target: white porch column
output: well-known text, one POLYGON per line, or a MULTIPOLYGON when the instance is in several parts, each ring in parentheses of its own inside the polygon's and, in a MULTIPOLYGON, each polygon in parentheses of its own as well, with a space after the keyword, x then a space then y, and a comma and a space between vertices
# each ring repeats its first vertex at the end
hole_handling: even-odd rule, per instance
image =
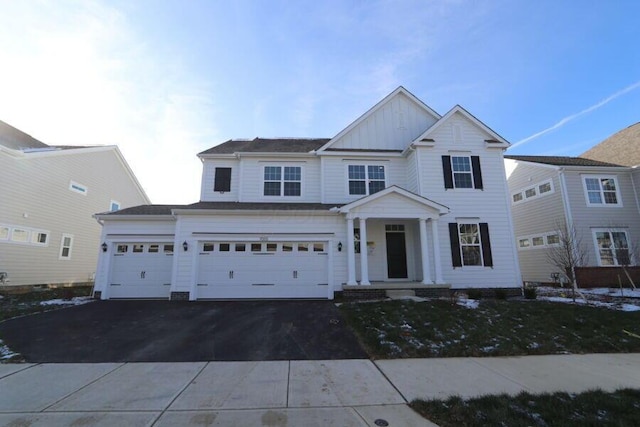
POLYGON ((366 218, 359 218, 360 234, 360 246, 361 274, 361 278, 360 285, 370 285, 368 274, 368 262, 367 239, 366 218))
POLYGON ((438 233, 438 219, 431 219, 432 231, 433 246, 434 254, 434 258, 435 284, 443 284, 444 282, 442 275, 442 270, 440 252, 440 247, 438 233))
POLYGON ((347 285, 357 285, 355 271, 355 256, 354 227, 354 223, 353 218, 347 217, 347 242, 346 246, 347 256, 347 268, 348 276, 347 285))
POLYGON ((420 217, 419 222, 420 239, 421 251, 421 256, 423 276, 422 284, 432 284, 429 260, 429 255, 427 237, 427 232, 426 219, 420 217))

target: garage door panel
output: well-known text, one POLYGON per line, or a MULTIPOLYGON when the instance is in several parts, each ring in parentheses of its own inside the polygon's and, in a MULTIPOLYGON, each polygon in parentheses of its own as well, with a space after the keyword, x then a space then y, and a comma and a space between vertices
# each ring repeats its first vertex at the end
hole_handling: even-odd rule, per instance
POLYGON ((160 298, 165 299, 169 297, 171 280, 173 257, 173 243, 147 243, 121 243, 116 245, 116 250, 112 259, 112 267, 109 291, 109 298, 160 298))
POLYGON ((254 242, 242 243, 246 251, 234 251, 236 244, 232 242, 222 247, 230 251, 220 251, 219 245, 214 243, 204 243, 210 251, 200 253, 198 277, 197 297, 202 299, 231 298, 326 298, 328 294, 328 255, 322 251, 326 249, 326 243, 317 242, 275 243, 254 242))

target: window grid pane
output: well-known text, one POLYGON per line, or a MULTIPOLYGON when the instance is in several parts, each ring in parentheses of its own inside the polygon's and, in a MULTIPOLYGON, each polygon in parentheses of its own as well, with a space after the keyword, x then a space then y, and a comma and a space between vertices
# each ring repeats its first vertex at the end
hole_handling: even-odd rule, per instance
POLYGON ((300 196, 301 194, 301 186, 300 182, 285 182, 284 185, 284 196, 300 196))
POLYGON ((284 177, 285 181, 300 181, 301 179, 301 168, 299 167, 285 167, 284 170, 284 177))
POLYGON ((280 189, 281 183, 279 182, 265 182, 264 185, 264 195, 267 196, 279 196, 280 194, 280 189))
POLYGON ((365 195, 366 193, 366 186, 365 181, 350 181, 349 184, 349 194, 356 195, 365 195))
POLYGON ((385 178, 384 166, 368 166, 368 178, 371 179, 380 180, 384 180, 385 178))
POLYGON ((362 180, 366 179, 365 171, 365 167, 362 165, 349 165, 348 168, 349 179, 352 180, 362 180))
POLYGON ((266 166, 264 170, 264 179, 268 181, 273 181, 277 180, 277 181, 281 180, 281 167, 266 166))
POLYGON ((383 181, 373 181, 373 180, 369 182, 369 194, 373 194, 382 190, 385 188, 385 182, 383 181))
POLYGON ((472 178, 470 173, 454 173, 454 177, 455 187, 458 188, 472 188, 473 184, 472 183, 472 178))

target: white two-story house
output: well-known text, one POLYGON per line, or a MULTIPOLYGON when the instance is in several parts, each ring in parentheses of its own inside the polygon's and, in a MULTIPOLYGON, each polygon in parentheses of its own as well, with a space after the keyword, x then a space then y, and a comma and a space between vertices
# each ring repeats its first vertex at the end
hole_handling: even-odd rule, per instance
POLYGON ((103 225, 101 252, 97 269, 96 296, 103 299, 116 298, 226 299, 230 298, 333 298, 334 292, 402 288, 420 291, 438 289, 501 288, 518 295, 521 281, 512 228, 509 197, 502 155, 509 143, 458 105, 442 116, 400 86, 336 136, 329 139, 272 139, 230 140, 198 154, 203 166, 200 202, 189 205, 155 205, 135 207, 95 216, 103 225))

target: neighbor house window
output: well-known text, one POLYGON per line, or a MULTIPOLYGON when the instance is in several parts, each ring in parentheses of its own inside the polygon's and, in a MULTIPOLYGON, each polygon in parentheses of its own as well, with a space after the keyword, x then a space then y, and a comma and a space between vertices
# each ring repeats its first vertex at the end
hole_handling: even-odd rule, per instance
POLYGON ((22 229, 14 228, 12 232, 12 235, 11 240, 15 242, 28 242, 29 238, 29 231, 22 229))
POLYGON ((584 184, 587 200, 587 205, 592 206, 621 205, 618 191, 618 186, 615 177, 602 177, 586 176, 584 179, 584 184))
POLYGON ((214 187, 214 191, 221 192, 226 192, 230 191, 231 187, 231 168, 225 167, 215 167, 214 187))
POLYGON ((547 245, 556 245, 560 244, 560 239, 558 234, 550 234, 546 236, 546 239, 547 245))
POLYGON ((70 181, 69 188, 72 191, 81 194, 86 195, 88 191, 87 187, 83 185, 73 181, 70 181))
POLYGON ((516 203, 523 200, 523 197, 522 192, 519 192, 512 195, 513 202, 516 203))
POLYGON ((348 177, 349 195, 368 195, 373 194, 382 190, 386 187, 385 167, 381 165, 348 165, 348 177))
POLYGON ((301 196, 301 167, 297 166, 264 166, 264 188, 263 192, 264 196, 301 196))
POLYGON ((455 155, 451 156, 442 156, 442 161, 445 189, 464 188, 468 188, 483 189, 483 183, 479 156, 468 156, 455 155))
POLYGON ((512 193, 512 201, 514 204, 534 199, 554 193, 554 188, 551 180, 548 180, 519 190, 515 193, 512 193))
POLYGON ((9 227, 4 226, 0 226, 0 240, 8 240, 9 236, 9 231, 10 231, 9 227))
POLYGON ((121 205, 119 202, 112 200, 110 202, 110 211, 116 211, 120 210, 121 205))
POLYGON ((70 259, 72 250, 73 239, 73 235, 67 234, 63 234, 62 236, 59 257, 61 259, 70 259))
POLYGON ((530 242, 528 238, 522 238, 524 239, 519 239, 518 244, 520 248, 525 249, 523 248, 527 248, 530 246, 530 242))
POLYGON ((34 231, 32 234, 32 243, 40 245, 46 245, 48 242, 48 234, 45 232, 38 231, 34 231))
POLYGON ((595 230, 594 233, 596 249, 601 266, 607 266, 628 265, 631 263, 627 236, 625 231, 607 230, 595 230))
POLYGON ((488 225, 487 223, 449 223, 449 229, 451 248, 452 262, 454 267, 473 266, 479 266, 492 267, 493 264, 488 225))

